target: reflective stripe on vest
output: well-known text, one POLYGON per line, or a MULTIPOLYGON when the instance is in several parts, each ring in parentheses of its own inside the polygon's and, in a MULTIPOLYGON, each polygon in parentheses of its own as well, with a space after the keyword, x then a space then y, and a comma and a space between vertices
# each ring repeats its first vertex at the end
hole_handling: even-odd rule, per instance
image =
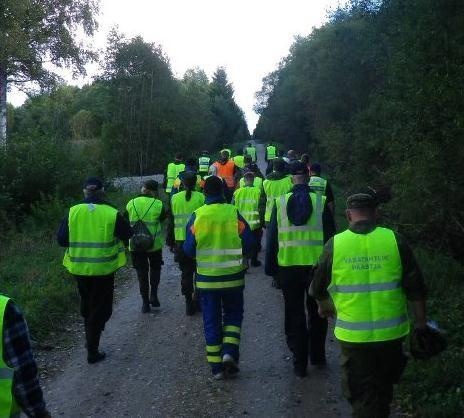
MULTIPOLYGON (((154 239, 153 247, 148 252, 160 250, 163 246, 164 239, 163 238, 162 227, 159 218, 162 211, 163 205, 161 200, 148 196, 139 196, 129 201, 126 206, 126 210, 129 215, 129 220, 132 227, 139 220, 139 216, 144 218, 142 220, 148 228, 154 239)), ((132 244, 130 239, 129 242, 129 248, 132 252, 132 244)))
POLYGON ((268 160, 272 160, 276 158, 276 147, 271 145, 272 146, 267 146, 266 151, 267 149, 267 158, 268 160))
POLYGON ((254 147, 246 147, 246 154, 250 155, 252 159, 253 162, 256 162, 256 148, 254 147))
POLYGON ((180 172, 184 171, 185 169, 185 164, 181 163, 176 163, 172 162, 168 164, 167 171, 166 193, 171 193, 172 187, 174 183, 180 172))
POLYGON ((248 186, 246 187, 242 187, 236 190, 234 193, 233 201, 239 212, 247 222, 249 225, 251 230, 255 230, 260 227, 259 204, 260 199, 261 195, 261 188, 253 186, 248 186))
POLYGON ((184 241, 186 238, 186 227, 188 222, 195 210, 204 205, 204 195, 199 192, 193 192, 189 201, 186 200, 186 191, 181 192, 176 194, 172 198, 171 203, 171 207, 174 218, 174 232, 176 241, 184 241))
POLYGON ((201 157, 198 159, 199 169, 198 171, 201 173, 208 173, 211 161, 210 157, 201 157))
POLYGON ((334 248, 331 284, 328 289, 334 302, 337 312, 337 319, 335 329, 335 335, 339 340, 358 343, 384 341, 397 339, 408 334, 409 330, 409 323, 405 295, 401 286, 402 274, 402 266, 395 235, 390 229, 378 227, 368 234, 357 234, 348 230, 334 237, 334 248))
MULTIPOLYGON (((263 180, 261 177, 255 176, 253 182, 253 186, 256 187, 262 187, 263 181, 263 180)), ((244 178, 241 178, 239 184, 239 186, 240 188, 245 186, 245 182, 244 178)))
POLYGON ((309 185, 311 189, 311 191, 325 195, 326 193, 327 180, 317 176, 311 176, 309 183, 309 185))
POLYGON ((234 170, 235 164, 232 160, 228 160, 225 164, 222 164, 218 162, 214 163, 214 165, 217 169, 217 176, 222 178, 226 181, 227 185, 229 188, 233 188, 235 186, 234 175, 234 170))
POLYGON ((266 202, 265 221, 270 222, 272 211, 274 205, 275 199, 280 198, 280 196, 284 195, 290 192, 293 186, 293 184, 290 176, 287 176, 279 180, 264 180, 263 185, 264 191, 266 195, 266 202))
POLYGON ((82 203, 74 206, 70 208, 68 219, 69 239, 70 244, 66 251, 64 258, 63 263, 70 273, 77 275, 90 276, 101 276, 110 274, 126 264, 125 251, 123 244, 114 236, 117 214, 117 210, 109 205, 102 204, 82 203))
POLYGON ((306 224, 301 226, 292 225, 287 214, 287 204, 292 192, 279 198, 276 202, 277 209, 278 239, 279 244, 278 261, 279 266, 304 266, 315 265, 322 253, 323 245, 323 234, 322 215, 325 202, 325 197, 317 195, 313 193, 309 193, 308 197, 311 201, 313 209, 312 213, 306 224))
POLYGON ((197 287, 203 289, 217 289, 243 286, 244 282, 242 279, 223 277, 237 274, 243 271, 242 249, 242 245, 238 230, 238 217, 237 210, 233 205, 227 204, 210 204, 201 207, 195 211, 194 234, 197 245, 196 250, 197 271, 200 276, 197 276, 197 287))
POLYGON ((9 367, 4 361, 3 350, 3 339, 4 319, 6 307, 10 299, 4 295, 0 295, 0 335, 1 339, 0 344, 0 417, 20 417, 20 409, 13 395, 13 391, 14 369, 9 367))

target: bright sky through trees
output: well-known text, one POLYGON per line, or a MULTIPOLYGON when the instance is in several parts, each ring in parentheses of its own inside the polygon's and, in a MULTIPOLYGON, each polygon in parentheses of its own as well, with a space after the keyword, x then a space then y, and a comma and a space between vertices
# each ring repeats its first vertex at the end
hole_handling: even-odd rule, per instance
MULTIPOLYGON (((152 0, 101 0, 101 10, 98 19, 100 27, 92 42, 95 48, 104 48, 108 32, 113 25, 118 25, 120 31, 129 37, 140 35, 147 41, 161 44, 165 52, 169 56, 174 73, 181 78, 186 69, 199 66, 211 76, 218 66, 224 66, 235 89, 235 96, 238 103, 244 111, 251 131, 254 127, 258 118, 252 109, 254 102, 254 93, 261 88, 261 79, 275 68, 280 59, 286 55, 295 35, 307 35, 314 26, 320 26, 326 19, 327 10, 336 6, 340 0, 237 0, 230 2, 207 0, 172 0, 168 1, 152 0)), ((24 99, 23 95, 13 91, 9 98, 14 105, 21 104, 24 99)), ((61 73, 67 81, 73 84, 83 84, 84 79, 73 80, 69 72, 61 73)), ((98 67, 92 64, 88 69, 88 81, 96 72, 98 67)))

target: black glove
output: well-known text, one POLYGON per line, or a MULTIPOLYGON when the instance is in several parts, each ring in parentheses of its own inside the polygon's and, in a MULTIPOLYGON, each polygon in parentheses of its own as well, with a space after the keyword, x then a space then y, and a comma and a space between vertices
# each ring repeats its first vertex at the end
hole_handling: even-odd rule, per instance
POLYGON ((416 359, 425 360, 437 355, 446 349, 447 343, 445 338, 440 331, 427 326, 425 329, 415 329, 412 334, 410 340, 410 351, 412 356, 416 359))

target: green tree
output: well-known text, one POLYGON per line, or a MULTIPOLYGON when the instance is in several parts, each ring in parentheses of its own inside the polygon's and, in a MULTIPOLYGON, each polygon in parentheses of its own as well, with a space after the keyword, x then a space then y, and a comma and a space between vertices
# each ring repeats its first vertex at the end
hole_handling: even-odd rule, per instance
POLYGON ((84 65, 93 55, 90 50, 83 47, 75 38, 78 29, 82 29, 86 35, 92 35, 96 27, 95 15, 97 11, 98 0, 3 0, 0 4, 0 144, 5 144, 6 140, 7 106, 7 91, 10 84, 22 85, 31 81, 37 82, 41 87, 47 87, 56 80, 56 75, 43 65, 47 62, 59 67, 66 65, 71 67, 75 72, 84 72, 84 65))

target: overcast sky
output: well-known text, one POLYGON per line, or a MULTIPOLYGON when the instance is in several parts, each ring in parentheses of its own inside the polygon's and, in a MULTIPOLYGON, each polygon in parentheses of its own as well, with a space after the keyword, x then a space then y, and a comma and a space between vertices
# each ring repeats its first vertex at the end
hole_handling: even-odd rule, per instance
MULTIPOLYGON (((253 112, 254 96, 256 91, 260 89, 262 77, 275 69, 280 59, 286 56, 295 36, 300 34, 305 35, 311 32, 312 28, 324 23, 328 9, 336 6, 340 0, 237 0, 233 1, 201 0, 101 0, 99 20, 99 29, 92 44, 97 48, 104 48, 108 32, 113 25, 118 25, 120 31, 129 37, 140 35, 147 41, 160 44, 165 52, 169 56, 172 68, 176 76, 181 77, 187 68, 198 67, 204 69, 210 77, 218 66, 224 66, 234 87, 236 100, 245 113, 251 133, 259 117, 253 112)), ((10 96, 11 103, 19 105, 25 98, 14 91, 10 96)), ((69 77, 69 83, 82 84, 84 80, 73 80, 69 77)), ((89 73, 93 73, 95 67, 90 67, 89 73)))

